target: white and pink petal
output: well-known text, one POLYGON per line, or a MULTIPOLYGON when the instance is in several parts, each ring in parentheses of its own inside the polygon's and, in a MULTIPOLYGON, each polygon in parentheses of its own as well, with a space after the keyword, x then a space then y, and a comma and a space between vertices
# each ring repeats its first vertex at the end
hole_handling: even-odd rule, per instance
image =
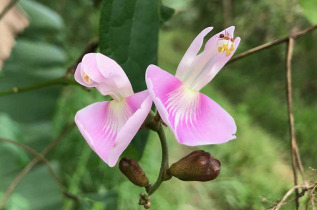
POLYGON ((75 121, 81 133, 91 148, 96 152, 99 157, 111 167, 113 167, 122 153, 130 143, 149 113, 152 103, 149 95, 146 90, 135 94, 121 101, 117 101, 113 100, 109 102, 98 102, 88 106, 77 112, 75 117, 75 121))
POLYGON ((176 77, 183 81, 185 80, 187 76, 191 73, 191 67, 198 53, 202 46, 204 39, 204 38, 213 28, 214 27, 209 27, 200 32, 200 33, 193 41, 186 52, 179 64, 175 76, 176 74, 176 77))
POLYGON ((122 68, 112 59, 102 54, 98 53, 89 53, 84 56, 82 60, 75 73, 75 80, 79 83, 85 86, 90 87, 96 87, 102 95, 108 95, 112 96, 116 100, 120 100, 133 94, 133 90, 130 82, 122 68))
POLYGON ((192 146, 196 145, 215 144, 223 143, 235 138, 236 126, 232 117, 216 103, 206 96, 185 86, 179 79, 158 67, 152 65, 148 67, 146 74, 146 81, 151 96, 163 120, 173 132, 178 142, 184 144, 192 146))

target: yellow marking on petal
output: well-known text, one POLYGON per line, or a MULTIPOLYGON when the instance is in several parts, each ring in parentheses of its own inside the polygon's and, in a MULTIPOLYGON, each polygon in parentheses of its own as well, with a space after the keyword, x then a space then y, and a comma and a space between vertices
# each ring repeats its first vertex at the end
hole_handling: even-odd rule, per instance
POLYGON ((224 44, 223 47, 226 51, 228 48, 228 44, 224 44))
POLYGON ((235 47, 234 49, 234 44, 231 44, 230 51, 234 51, 235 47))
POLYGON ((231 51, 227 49, 226 52, 226 56, 229 56, 231 53, 231 51))
POLYGON ((88 75, 84 73, 83 76, 84 80, 87 84, 91 84, 92 82, 92 81, 88 75))
POLYGON ((223 53, 225 49, 224 48, 220 46, 219 48, 218 46, 218 52, 223 53))

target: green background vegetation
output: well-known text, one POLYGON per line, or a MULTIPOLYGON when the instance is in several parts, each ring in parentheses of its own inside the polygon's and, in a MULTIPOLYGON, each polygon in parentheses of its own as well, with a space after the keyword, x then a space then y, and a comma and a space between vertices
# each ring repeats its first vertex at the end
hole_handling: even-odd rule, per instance
MULTIPOLYGON (((23 87, 62 76, 68 66, 72 64, 81 53, 89 41, 101 35, 101 51, 114 58, 124 67, 136 90, 140 90, 146 86, 143 80, 146 63, 156 63, 169 72, 174 73, 180 60, 194 37, 205 27, 214 26, 213 34, 230 25, 236 25, 235 36, 240 36, 242 40, 236 54, 261 44, 286 36, 291 32, 300 30, 317 23, 316 16, 317 4, 312 0, 301 1, 301 6, 296 0, 232 1, 227 14, 222 2, 205 0, 188 0, 162 1, 165 5, 175 9, 175 15, 169 19, 170 9, 161 7, 161 2, 153 1, 152 5, 135 7, 126 15, 137 16, 141 22, 145 16, 153 19, 152 24, 146 22, 133 27, 136 32, 132 42, 127 43, 130 27, 125 25, 121 29, 122 37, 113 37, 112 44, 103 35, 114 29, 110 26, 120 25, 120 16, 116 19, 102 19, 102 27, 99 33, 99 23, 100 13, 107 14, 106 8, 87 0, 69 1, 64 0, 48 1, 23 0, 19 4, 27 12, 31 20, 31 26, 18 37, 16 47, 0 74, 0 92, 16 86, 23 87), (120 46, 116 48, 118 42, 123 42, 132 48, 131 52, 120 51, 120 46), (160 10, 160 16, 152 17, 151 10, 160 10), (127 57, 132 59, 125 63, 127 57)), ((217 179, 208 183, 192 182, 182 182, 174 178, 164 184, 151 198, 152 209, 259 209, 272 207, 293 184, 290 157, 287 110, 285 97, 285 58, 286 44, 281 44, 225 66, 212 82, 201 91, 216 101, 235 118, 238 128, 237 139, 225 144, 199 147, 209 152, 222 163, 221 173, 217 179)), ((7 210, 80 209, 142 209, 137 203, 139 195, 144 190, 133 185, 120 172, 117 166, 111 169, 93 153, 76 128, 67 137, 63 139, 47 157, 55 170, 69 191, 84 198, 78 202, 63 197, 44 164, 39 164, 29 173, 17 187, 6 206, 7 210)), ((89 93, 76 86, 54 86, 30 92, 0 97, 0 136, 16 140, 40 151, 54 139, 66 125, 72 123, 75 113, 80 109, 94 102, 105 100, 97 91, 93 90, 89 93)), ((296 134, 305 169, 310 179, 316 179, 310 172, 309 167, 317 168, 316 114, 317 110, 316 95, 317 85, 316 77, 317 31, 296 40, 293 61, 293 93, 296 134)), ((159 170, 161 154, 159 140, 155 133, 145 133, 136 138, 125 154, 130 157, 141 158, 139 162, 152 182, 156 179, 159 170)), ((23 150, 7 143, 0 143, 0 198, 16 175, 34 158, 23 150)), ((198 148, 184 146, 177 143, 170 131, 166 129, 172 163, 198 148)), ((130 4, 142 4, 143 0, 135 0, 130 4)), ((294 204, 289 204, 283 209, 292 209, 294 204)), ((107 1, 108 3, 125 2, 121 0, 107 1)))

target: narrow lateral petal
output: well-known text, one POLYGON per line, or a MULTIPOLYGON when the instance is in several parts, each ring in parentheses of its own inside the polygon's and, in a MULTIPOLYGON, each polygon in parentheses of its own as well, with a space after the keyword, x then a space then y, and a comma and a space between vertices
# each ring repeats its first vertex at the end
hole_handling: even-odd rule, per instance
POLYGON ((211 27, 207 27, 209 28, 204 29, 193 41, 188 49, 180 62, 176 72, 176 77, 183 81, 185 80, 188 74, 190 74, 191 68, 190 68, 194 60, 202 46, 204 38, 213 28, 211 27))
POLYGON ((215 144, 223 143, 235 138, 236 126, 232 117, 216 103, 206 96, 196 91, 194 91, 184 86, 180 80, 167 72, 153 65, 148 67, 146 74, 146 81, 151 96, 163 120, 173 132, 178 142, 184 144, 192 146, 196 145, 215 144))
POLYGON ((98 102, 88 106, 77 112, 75 117, 75 121, 81 133, 89 145, 97 154, 101 159, 111 167, 115 165, 119 157, 126 148, 128 146, 146 118, 150 110, 152 103, 149 95, 147 91, 143 91, 135 94, 121 101, 98 102))
POLYGON ((230 59, 232 57, 240 43, 240 38, 238 37, 234 40, 234 44, 235 48, 231 53, 231 54, 227 56, 225 53, 220 53, 203 68, 202 74, 199 75, 193 87, 194 90, 199 90, 201 89, 211 81, 224 66, 230 59))

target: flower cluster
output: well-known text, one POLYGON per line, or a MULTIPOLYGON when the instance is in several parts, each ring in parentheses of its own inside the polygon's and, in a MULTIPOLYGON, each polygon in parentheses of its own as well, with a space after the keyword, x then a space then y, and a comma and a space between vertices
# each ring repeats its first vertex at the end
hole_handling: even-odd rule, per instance
POLYGON ((170 128, 179 143, 192 146, 223 143, 235 138, 236 126, 233 118, 221 107, 207 96, 199 92, 203 87, 209 83, 233 55, 239 44, 240 38, 233 39, 234 26, 232 26, 211 37, 205 44, 203 51, 199 53, 202 47, 205 36, 211 31, 212 27, 204 29, 193 41, 179 64, 175 76, 154 65, 148 66, 145 77, 148 90, 134 93, 130 82, 122 68, 113 60, 99 53, 86 54, 77 67, 75 74, 76 81, 85 87, 94 87, 103 95, 110 95, 114 100, 94 103, 77 112, 75 121, 81 133, 89 145, 105 163, 112 167, 116 164, 120 156, 130 143, 149 114, 153 101, 165 124, 170 128))

